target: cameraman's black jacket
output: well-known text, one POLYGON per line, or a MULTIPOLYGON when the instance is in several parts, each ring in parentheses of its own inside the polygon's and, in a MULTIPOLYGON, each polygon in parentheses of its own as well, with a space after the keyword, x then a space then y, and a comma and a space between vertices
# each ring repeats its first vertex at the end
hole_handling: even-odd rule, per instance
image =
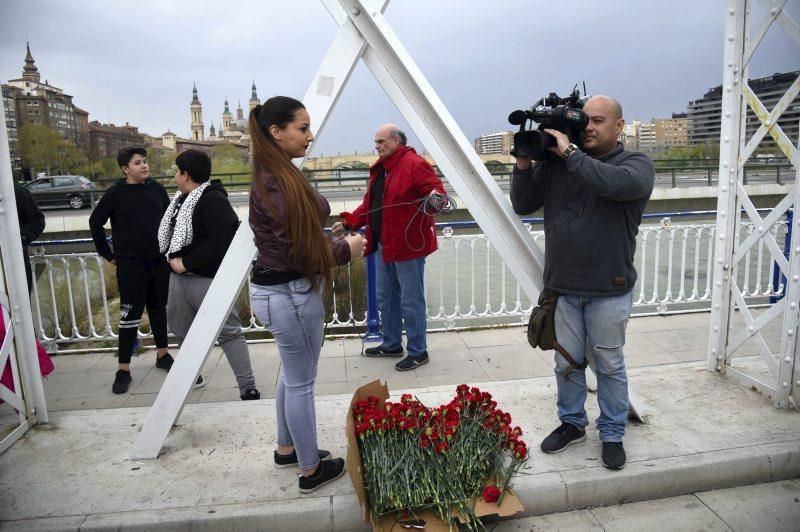
POLYGON ((637 275, 633 262, 639 223, 654 185, 654 166, 650 158, 640 153, 626 152, 620 144, 608 154, 598 160, 578 150, 566 159, 535 163, 529 170, 523 171, 514 168, 511 184, 511 200, 515 212, 521 215, 530 214, 544 206, 544 226, 546 238, 544 281, 545 287, 567 294, 589 296, 611 295, 625 292, 633 288, 637 275))

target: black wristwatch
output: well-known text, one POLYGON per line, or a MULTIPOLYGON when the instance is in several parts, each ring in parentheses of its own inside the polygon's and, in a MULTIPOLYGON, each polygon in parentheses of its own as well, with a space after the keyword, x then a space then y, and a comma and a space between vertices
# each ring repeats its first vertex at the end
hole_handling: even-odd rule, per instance
POLYGON ((578 146, 571 142, 563 152, 561 156, 563 160, 564 159, 568 158, 571 154, 578 150, 578 146))

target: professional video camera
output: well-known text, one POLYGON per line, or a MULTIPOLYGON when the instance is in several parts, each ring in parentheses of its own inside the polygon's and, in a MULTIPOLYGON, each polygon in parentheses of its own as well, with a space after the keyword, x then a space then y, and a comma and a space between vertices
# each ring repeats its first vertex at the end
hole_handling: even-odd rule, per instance
POLYGON ((570 95, 562 98, 551 92, 548 97, 542 99, 529 110, 516 110, 509 115, 508 120, 512 125, 519 125, 520 129, 514 136, 514 148, 510 155, 530 158, 536 160, 552 159, 557 156, 546 149, 556 145, 555 139, 542 130, 546 128, 558 130, 567 135, 571 143, 580 144, 580 133, 588 123, 588 116, 581 110, 588 97, 581 97, 576 84, 570 95), (539 123, 538 129, 525 129, 529 121, 539 123))

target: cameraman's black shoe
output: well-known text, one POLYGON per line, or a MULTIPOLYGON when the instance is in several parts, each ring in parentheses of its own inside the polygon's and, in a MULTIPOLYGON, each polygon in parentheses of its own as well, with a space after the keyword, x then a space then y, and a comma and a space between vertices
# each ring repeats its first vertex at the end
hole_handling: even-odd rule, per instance
POLYGON ((402 345, 397 348, 389 350, 390 349, 386 349, 382 346, 368 348, 364 350, 365 356, 370 357, 401 357, 404 351, 402 345))
POLYGON ((580 443, 586 441, 586 432, 567 422, 562 422, 562 424, 543 440, 541 444, 541 451, 552 454, 559 453, 566 449, 570 445, 580 443))
POLYGON ((625 467, 626 461, 626 454, 624 450, 622 442, 602 442, 602 463, 604 467, 613 470, 619 470, 625 467))
POLYGON ((132 379, 130 371, 122 370, 118 370, 115 375, 115 379, 111 389, 114 394, 121 394, 126 393, 132 381, 132 379))

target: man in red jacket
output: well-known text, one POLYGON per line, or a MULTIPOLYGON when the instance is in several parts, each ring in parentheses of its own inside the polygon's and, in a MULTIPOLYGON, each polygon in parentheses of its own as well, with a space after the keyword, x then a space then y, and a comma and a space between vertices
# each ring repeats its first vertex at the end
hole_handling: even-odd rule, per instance
POLYGON ((424 290, 424 269, 425 257, 437 249, 434 218, 423 211, 424 200, 433 192, 444 194, 443 184, 427 161, 406 145, 406 136, 394 123, 380 126, 375 135, 375 148, 380 158, 371 166, 367 192, 360 206, 352 212, 340 213, 343 221, 334 225, 334 232, 340 232, 342 228, 357 229, 366 225, 367 255, 377 251, 377 293, 383 328, 383 341, 380 346, 366 349, 365 354, 371 357, 399 357, 403 356, 402 330, 405 323, 408 355, 394 366, 400 371, 408 371, 428 362, 426 338, 427 314, 424 290))

